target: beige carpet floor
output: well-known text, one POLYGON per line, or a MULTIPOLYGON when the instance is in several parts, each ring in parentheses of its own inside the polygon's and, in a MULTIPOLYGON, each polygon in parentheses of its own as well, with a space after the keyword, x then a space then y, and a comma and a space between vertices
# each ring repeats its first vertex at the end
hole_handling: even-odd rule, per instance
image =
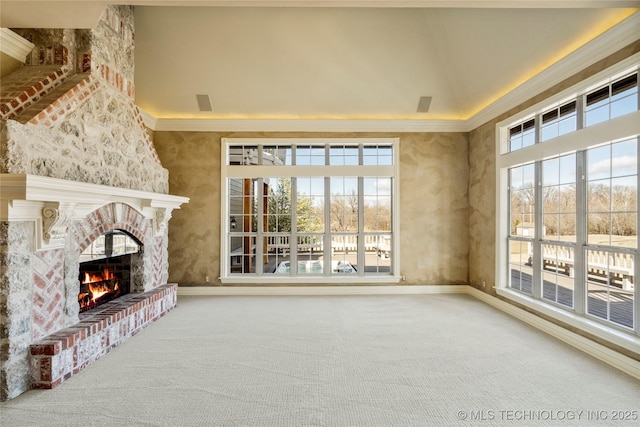
POLYGON ((445 426, 535 425, 539 426, 640 425, 640 382, 569 346, 467 295, 451 295, 260 297, 180 297, 176 309, 84 371, 52 390, 33 390, 0 405, 0 426, 445 426))

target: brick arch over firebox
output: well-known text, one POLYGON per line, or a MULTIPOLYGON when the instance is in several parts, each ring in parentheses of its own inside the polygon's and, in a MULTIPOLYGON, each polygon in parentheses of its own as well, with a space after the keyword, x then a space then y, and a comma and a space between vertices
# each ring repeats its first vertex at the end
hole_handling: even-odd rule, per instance
POLYGON ((167 265, 167 242, 166 235, 154 233, 153 222, 133 207, 123 203, 111 203, 94 210, 82 219, 70 221, 64 249, 41 250, 33 253, 32 260, 34 284, 33 288, 32 323, 32 338, 38 339, 77 322, 79 318, 79 308, 77 298, 80 287, 79 279, 80 255, 96 238, 105 233, 116 229, 125 231, 137 239, 143 246, 142 260, 135 275, 136 279, 131 285, 131 292, 145 292, 166 283, 168 278, 167 265))

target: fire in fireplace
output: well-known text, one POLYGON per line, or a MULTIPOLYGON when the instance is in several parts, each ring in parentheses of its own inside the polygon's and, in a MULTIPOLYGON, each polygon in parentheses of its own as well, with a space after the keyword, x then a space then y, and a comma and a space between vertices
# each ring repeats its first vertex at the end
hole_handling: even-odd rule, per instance
POLYGON ((104 234, 94 241, 82 254, 79 274, 80 288, 78 296, 78 301, 81 313, 90 310, 130 292, 136 267, 141 261, 142 246, 127 233, 117 230, 104 234))
POLYGON ((122 288, 113 268, 109 267, 105 267, 101 274, 90 273, 85 271, 84 278, 81 283, 78 299, 81 312, 94 308, 104 303, 123 295, 122 288))

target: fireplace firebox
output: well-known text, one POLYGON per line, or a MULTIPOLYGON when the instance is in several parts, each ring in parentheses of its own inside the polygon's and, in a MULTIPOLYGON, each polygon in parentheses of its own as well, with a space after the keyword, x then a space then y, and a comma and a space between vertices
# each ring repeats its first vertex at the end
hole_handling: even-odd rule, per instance
POLYGON ((135 279, 135 272, 141 261, 142 245, 126 232, 117 230, 106 233, 96 239, 82 254, 79 272, 80 287, 78 297, 78 301, 81 313, 88 311, 110 301, 132 292, 132 284, 135 279))

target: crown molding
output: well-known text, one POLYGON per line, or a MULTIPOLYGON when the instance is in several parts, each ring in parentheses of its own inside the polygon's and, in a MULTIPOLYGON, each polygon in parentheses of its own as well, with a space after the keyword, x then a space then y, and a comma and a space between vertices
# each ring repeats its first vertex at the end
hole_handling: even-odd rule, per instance
POLYGON ((155 131, 157 127, 158 119, 146 111, 142 109, 139 107, 137 107, 141 117, 146 127, 150 129, 155 131))
POLYGON ((466 121, 466 131, 471 131, 496 118, 526 101, 612 54, 640 38, 640 11, 631 16, 565 57, 474 115, 466 121))
POLYGON ((640 12, 637 12, 519 86, 466 120, 353 120, 347 119, 325 120, 295 119, 197 119, 157 118, 143 110, 140 110, 146 126, 155 131, 179 131, 220 132, 225 131, 270 132, 469 132, 492 120, 577 73, 612 54, 618 50, 640 39, 640 12))
POLYGON ((17 60, 23 64, 26 60, 27 56, 35 46, 35 45, 11 30, 7 28, 0 28, 0 51, 5 54, 17 60))
POLYGON ((156 119, 149 115, 149 121, 143 116, 146 125, 156 131, 181 131, 216 132, 220 131, 273 132, 465 132, 465 122, 456 120, 320 120, 298 119, 156 119))

